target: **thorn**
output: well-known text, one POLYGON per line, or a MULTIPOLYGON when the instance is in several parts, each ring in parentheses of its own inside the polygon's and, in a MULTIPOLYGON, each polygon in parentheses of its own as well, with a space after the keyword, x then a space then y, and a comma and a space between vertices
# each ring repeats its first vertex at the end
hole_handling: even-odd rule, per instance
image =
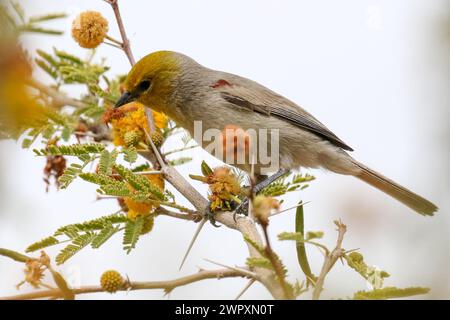
POLYGON ((256 281, 255 279, 251 279, 246 285, 240 292, 235 299, 235 300, 239 300, 240 297, 253 285, 256 281))
POLYGON ((251 278, 256 278, 257 276, 257 274, 248 270, 242 268, 236 267, 234 267, 220 263, 204 258, 204 260, 210 263, 223 267, 236 271, 240 272, 251 278))
POLYGON ((181 270, 192 248, 200 232, 205 224, 208 220, 209 219, 203 219, 199 224, 189 245, 183 258, 181 263, 179 267, 179 271, 181 270))
POLYGON ((288 208, 272 213, 270 216, 274 216, 285 212, 296 208, 302 206, 303 206, 307 204, 311 202, 309 201, 307 202, 303 202, 292 207, 288 208))

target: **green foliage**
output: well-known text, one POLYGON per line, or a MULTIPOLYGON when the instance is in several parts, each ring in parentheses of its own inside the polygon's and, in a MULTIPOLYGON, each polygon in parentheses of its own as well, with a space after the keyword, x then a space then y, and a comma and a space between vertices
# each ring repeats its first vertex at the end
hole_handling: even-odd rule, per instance
POLYGON ((35 59, 36 64, 45 72, 60 84, 83 84, 87 86, 89 92, 95 96, 106 98, 111 96, 99 86, 100 80, 106 78, 101 78, 109 68, 109 67, 103 65, 93 64, 90 60, 83 60, 67 52, 54 48, 52 54, 40 50, 36 51, 39 57, 35 59))
POLYGON ((112 169, 116 161, 118 154, 119 153, 115 150, 111 152, 110 152, 106 149, 101 152, 100 157, 98 169, 99 174, 110 175, 112 174, 112 169))
POLYGON ((63 235, 68 229, 76 228, 77 230, 86 232, 88 231, 101 230, 107 228, 112 224, 119 224, 124 223, 128 221, 128 219, 124 214, 115 214, 109 215, 98 218, 97 219, 89 220, 85 222, 68 225, 60 228, 54 233, 54 237, 55 236, 63 235))
MULTIPOLYGON (((20 33, 24 33, 28 32, 35 33, 50 35, 60 35, 64 33, 62 31, 45 28, 39 25, 40 23, 63 18, 68 16, 64 13, 53 13, 45 15, 38 16, 34 16, 27 18, 22 7, 19 3, 15 1, 11 1, 10 6, 15 15, 15 16, 5 10, 1 10, 5 16, 3 21, 7 21, 9 24, 9 26, 14 28, 16 32, 20 33)), ((3 7, 3 4, 0 5, 3 7)))
POLYGON ((314 239, 321 238, 323 237, 323 233, 322 231, 318 231, 314 232, 311 231, 306 233, 306 237, 305 237, 299 232, 283 232, 278 235, 278 239, 282 241, 287 240, 291 240, 299 242, 306 242, 314 239))
POLYGON ((59 240, 52 236, 48 237, 47 237, 37 242, 32 244, 26 248, 25 252, 32 252, 51 246, 58 244, 59 244, 59 240))
POLYGON ((138 156, 138 155, 137 151, 135 147, 131 147, 127 148, 123 148, 122 151, 122 152, 124 155, 124 160, 129 163, 131 164, 135 162, 137 160, 138 156))
POLYGON ((71 244, 67 245, 64 249, 63 248, 57 256, 55 260, 58 265, 59 265, 65 262, 70 258, 74 256, 75 254, 88 245, 89 245, 96 236, 96 234, 91 232, 86 232, 86 233, 78 236, 73 239, 71 244))
POLYGON ((164 193, 155 185, 148 180, 145 176, 136 174, 131 170, 124 167, 116 164, 114 168, 123 179, 128 183, 136 190, 145 193, 152 198, 162 201, 166 200, 164 193))
POLYGON ((378 289, 382 287, 384 279, 390 276, 386 271, 378 270, 374 267, 368 266, 364 261, 363 255, 358 252, 352 252, 344 256, 346 260, 349 267, 350 267, 360 274, 363 278, 370 282, 372 286, 376 289, 378 289))
MULTIPOLYGON (((261 260, 260 258, 252 259, 254 258, 248 258, 251 260, 247 260, 247 264, 250 263, 260 263, 261 268, 265 263, 263 260, 267 260, 272 266, 273 269, 274 267, 270 260, 270 258, 266 249, 258 244, 247 236, 248 235, 244 235, 244 240, 257 251, 262 256, 261 260)), ((287 270, 286 268, 279 257, 273 251, 274 258, 277 260, 281 267, 285 276, 287 274, 287 270)))
POLYGON ((87 143, 85 144, 62 145, 60 146, 51 145, 44 149, 39 149, 41 150, 34 149, 35 154, 39 156, 59 155, 70 156, 74 156, 87 155, 93 153, 99 153, 105 150, 105 145, 98 143, 87 143))
POLYGON ((261 246, 246 235, 243 236, 243 237, 245 241, 255 249, 261 256, 265 257, 266 255, 265 249, 261 246))
POLYGON ((246 263, 249 268, 258 267, 267 269, 274 270, 274 268, 270 261, 266 258, 260 257, 261 258, 253 257, 249 257, 248 259, 247 257, 246 263))
POLYGON ((100 247, 114 235, 119 232, 124 231, 124 241, 123 239, 124 248, 128 253, 135 247, 144 225, 144 220, 142 217, 133 221, 128 219, 126 215, 120 213, 116 213, 111 215, 105 216, 80 223, 71 224, 58 228, 53 235, 29 246, 26 250, 26 252, 34 251, 58 244, 69 242, 71 243, 61 250, 56 259, 57 264, 62 264, 88 245, 95 249, 100 247), (62 240, 59 240, 58 237, 66 237, 62 240))
POLYGON ((131 250, 135 248, 137 241, 138 241, 143 229, 144 225, 144 219, 142 216, 138 216, 135 221, 130 220, 126 223, 125 228, 125 230, 123 240, 123 247, 127 252, 127 254, 131 252, 131 250))
POLYGON ((63 175, 60 176, 58 180, 60 184, 61 189, 65 189, 81 174, 83 169, 90 163, 96 159, 95 155, 94 157, 88 157, 86 158, 80 157, 84 160, 82 164, 73 163, 68 167, 64 171, 63 175))
MULTIPOLYGON (((296 241, 296 245, 297 257, 299 264, 307 279, 307 285, 311 284, 311 282, 315 282, 317 278, 312 272, 309 263, 304 242, 302 241, 296 241)), ((295 227, 296 234, 301 236, 303 239, 304 229, 304 210, 302 202, 300 202, 296 210, 295 227)))
POLYGON ((427 294, 430 290, 429 288, 417 287, 402 288, 390 287, 384 287, 386 288, 371 290, 373 291, 359 291, 355 293, 353 299, 356 300, 383 300, 388 299, 409 297, 417 295, 427 294))
POLYGON ((303 190, 309 186, 308 182, 312 181, 316 178, 314 176, 307 174, 297 174, 292 177, 291 181, 286 181, 287 176, 278 179, 264 189, 260 193, 261 195, 270 196, 274 197, 284 195, 285 193, 299 190, 303 190))
POLYGON ((120 231, 120 228, 116 226, 115 228, 111 222, 109 225, 104 226, 104 227, 95 237, 92 241, 92 248, 97 249, 113 236, 115 234, 120 231))
POLYGON ((205 177, 213 173, 213 171, 208 165, 205 161, 202 161, 201 166, 201 171, 202 173, 205 177))
POLYGON ((18 252, 3 248, 0 248, 0 256, 4 256, 14 260, 18 262, 20 262, 24 263, 33 258, 31 258, 18 252))

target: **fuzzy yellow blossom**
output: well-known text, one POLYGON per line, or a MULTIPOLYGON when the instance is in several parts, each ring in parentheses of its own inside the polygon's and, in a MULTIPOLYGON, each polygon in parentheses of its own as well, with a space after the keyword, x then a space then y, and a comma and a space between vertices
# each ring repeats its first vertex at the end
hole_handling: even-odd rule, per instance
POLYGON ((206 183, 208 183, 211 194, 209 195, 209 199, 211 202, 211 208, 213 211, 217 209, 230 209, 229 202, 236 198, 241 192, 241 188, 238 179, 229 167, 218 167, 213 170, 213 172, 206 177, 206 183))
POLYGON ((269 217, 272 211, 280 209, 280 205, 279 201, 274 198, 261 195, 259 195, 254 198, 252 203, 253 207, 252 208, 252 212, 257 221, 263 225, 267 225, 269 221, 269 217))
MULTIPOLYGON (((146 143, 146 139, 145 130, 150 133, 150 131, 145 112, 145 106, 137 102, 133 102, 116 109, 112 110, 111 114, 105 115, 105 122, 110 122, 112 126, 113 138, 113 142, 115 145, 128 147, 132 146, 136 146, 141 142, 146 143)), ((166 128, 169 119, 163 113, 153 112, 153 116, 156 128, 161 129, 166 128)), ((162 141, 162 137, 159 132, 151 133, 155 138, 154 142, 156 145, 160 145, 162 141)))
MULTIPOLYGON (((128 210, 127 212, 127 216, 129 219, 134 220, 140 216, 149 217, 153 211, 156 207, 152 204, 141 202, 136 201, 129 197, 125 197, 124 202, 128 210)), ((162 175, 158 174, 154 175, 155 174, 150 174, 145 176, 151 183, 157 187, 163 192, 165 184, 162 175)))
POLYGON ((20 288, 21 284, 28 283, 34 287, 39 288, 42 280, 44 276, 44 272, 49 268, 50 263, 50 259, 47 254, 42 250, 40 258, 35 259, 31 259, 27 261, 26 260, 24 272, 25 274, 25 278, 22 282, 17 285, 17 288, 20 288))
POLYGON ((91 49, 95 48, 102 43, 107 35, 108 29, 108 22, 99 12, 93 11, 85 11, 78 15, 76 19, 72 22, 72 36, 74 39, 81 47, 91 49))
POLYGON ((114 293, 118 290, 122 288, 124 286, 125 282, 123 278, 119 272, 114 270, 108 270, 103 273, 101 277, 100 282, 102 289, 110 293, 114 293))

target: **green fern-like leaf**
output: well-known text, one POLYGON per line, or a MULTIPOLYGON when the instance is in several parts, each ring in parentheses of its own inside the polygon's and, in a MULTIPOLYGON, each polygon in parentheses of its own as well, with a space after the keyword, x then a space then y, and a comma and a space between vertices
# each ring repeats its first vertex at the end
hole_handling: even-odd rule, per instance
POLYGON ((295 234, 301 237, 300 240, 297 240, 296 245, 297 259, 299 263, 300 267, 305 275, 307 280, 306 281, 308 287, 311 284, 316 282, 317 278, 312 272, 310 266, 306 252, 305 243, 301 240, 303 240, 304 228, 304 207, 301 201, 300 201, 299 205, 296 210, 295 225, 295 234))
POLYGON ((287 240, 291 240, 295 241, 304 242, 304 238, 301 232, 283 232, 279 234, 278 235, 278 240, 283 241, 287 240))
POLYGON ((115 163, 118 153, 118 152, 114 150, 115 151, 110 152, 106 149, 101 152, 100 157, 99 164, 99 168, 98 172, 101 174, 110 175, 112 174, 112 168, 115 163))
POLYGON ((244 235, 244 240, 249 244, 256 250, 260 253, 261 256, 266 257, 266 253, 264 248, 251 239, 246 235, 244 235))
POLYGON ((119 227, 115 227, 111 224, 110 224, 106 226, 95 236, 95 237, 92 241, 91 246, 96 249, 100 247, 102 245, 108 240, 116 233, 121 229, 119 227))
POLYGON ((124 160, 129 163, 131 164, 135 162, 137 159, 138 155, 137 151, 135 147, 131 147, 127 148, 124 148, 122 151, 124 155, 124 160))
POLYGON ((66 169, 59 179, 58 178, 60 185, 61 189, 65 189, 81 174, 83 169, 97 157, 86 157, 88 158, 83 158, 84 160, 82 164, 79 164, 73 163, 68 167, 66 169))
POLYGON ((26 248, 25 252, 32 252, 51 246, 58 244, 59 244, 59 240, 54 237, 50 236, 50 237, 45 238, 37 242, 32 244, 26 248))
POLYGON ((90 231, 99 230, 103 229, 111 224, 116 224, 128 222, 128 218, 123 214, 111 214, 113 215, 104 216, 96 219, 85 221, 85 222, 68 225, 60 228, 54 233, 54 236, 58 236, 63 234, 72 227, 76 228, 80 231, 85 231, 83 232, 90 231))
POLYGON ((149 193, 155 196, 159 200, 164 201, 165 199, 164 193, 155 185, 150 182, 145 176, 135 174, 132 170, 126 168, 120 165, 115 165, 114 167, 121 177, 129 183, 133 188, 137 190, 145 193, 149 193))
POLYGON ((104 144, 96 143, 92 143, 88 144, 83 144, 63 145, 59 146, 51 145, 46 148, 48 149, 34 150, 37 155, 44 156, 53 155, 78 156, 83 155, 87 155, 92 153, 97 154, 101 153, 105 148, 104 144))
POLYGON ((370 291, 359 291, 355 293, 353 299, 356 300, 383 300, 388 299, 409 297, 417 295, 427 294, 430 290, 429 288, 417 287, 402 288, 390 287, 384 287, 386 288, 377 289, 370 291))
POLYGON ((78 176, 84 180, 96 184, 100 186, 99 192, 103 194, 114 196, 124 197, 130 195, 131 192, 128 186, 125 182, 116 180, 110 177, 103 174, 91 173, 83 173, 78 176))
POLYGON ((246 263, 249 268, 256 267, 264 268, 267 269, 272 270, 274 269, 273 266, 270 261, 266 258, 249 257, 248 259, 247 257, 246 263))
POLYGON ((129 220, 126 225, 125 228, 123 242, 124 250, 126 250, 128 255, 131 251, 131 250, 135 248, 137 241, 138 241, 142 231, 144 224, 144 219, 143 217, 139 217, 134 221, 129 220))
POLYGON ((202 161, 201 166, 201 171, 204 176, 207 176, 213 173, 213 171, 205 161, 202 161))
POLYGON ((96 236, 96 234, 92 232, 87 232, 86 234, 80 235, 72 240, 72 243, 68 245, 63 249, 60 252, 57 256, 55 260, 58 265, 59 265, 65 262, 72 257, 78 252, 92 242, 92 241, 96 236))

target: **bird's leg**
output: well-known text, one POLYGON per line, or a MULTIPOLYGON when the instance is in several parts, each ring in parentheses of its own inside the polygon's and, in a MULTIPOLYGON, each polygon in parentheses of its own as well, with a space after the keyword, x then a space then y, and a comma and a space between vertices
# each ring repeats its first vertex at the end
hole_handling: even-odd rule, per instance
MULTIPOLYGON (((279 169, 276 173, 268 177, 266 176, 258 176, 257 181, 259 180, 253 188, 254 195, 255 194, 257 194, 272 183, 289 172, 289 170, 285 169, 279 169)), ((234 213, 234 219, 237 215, 235 214, 248 215, 248 211, 249 199, 247 196, 242 202, 236 209, 234 213)))
POLYGON ((215 214, 211 209, 211 202, 208 202, 208 204, 205 210, 205 215, 204 217, 215 227, 220 227, 220 225, 217 225, 216 222, 215 218, 215 214))

